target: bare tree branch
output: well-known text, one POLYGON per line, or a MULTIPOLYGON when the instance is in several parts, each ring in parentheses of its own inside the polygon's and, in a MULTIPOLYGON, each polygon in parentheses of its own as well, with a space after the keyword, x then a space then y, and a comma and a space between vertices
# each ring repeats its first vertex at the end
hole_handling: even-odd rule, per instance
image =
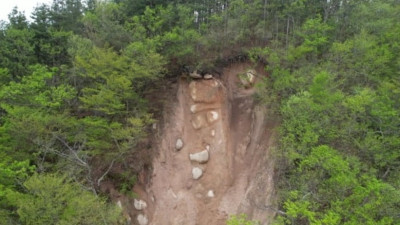
POLYGON ((117 158, 114 158, 110 164, 108 168, 103 174, 97 181, 97 186, 100 186, 101 181, 105 178, 105 176, 109 173, 113 166, 117 158))
POLYGON ((84 161, 84 160, 79 157, 75 150, 68 145, 69 144, 64 141, 64 140, 53 133, 53 136, 58 140, 73 154, 75 159, 80 163, 86 167, 88 166, 88 163, 84 161))

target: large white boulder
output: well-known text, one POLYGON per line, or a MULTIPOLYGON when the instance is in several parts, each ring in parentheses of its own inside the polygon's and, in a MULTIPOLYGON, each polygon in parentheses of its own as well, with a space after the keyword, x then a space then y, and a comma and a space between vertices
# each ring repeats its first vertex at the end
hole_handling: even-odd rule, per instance
POLYGON ((192 175, 193 179, 197 180, 198 179, 202 176, 203 172, 203 171, 202 169, 198 167, 194 167, 192 170, 192 175))
POLYGON ((146 208, 147 207, 147 203, 145 201, 141 200, 134 199, 134 205, 135 209, 140 210, 142 210, 146 208))
POLYGON ((209 158, 209 154, 208 150, 204 150, 202 151, 197 153, 191 154, 189 154, 189 157, 191 161, 194 161, 200 163, 204 163, 208 162, 209 158))

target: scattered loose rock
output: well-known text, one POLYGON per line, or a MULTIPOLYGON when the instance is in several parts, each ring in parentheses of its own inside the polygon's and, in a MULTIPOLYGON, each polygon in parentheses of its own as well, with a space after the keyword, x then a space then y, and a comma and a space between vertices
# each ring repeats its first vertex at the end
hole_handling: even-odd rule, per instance
POLYGON ((202 176, 203 172, 203 171, 202 169, 198 167, 194 167, 192 170, 192 175, 193 179, 197 180, 198 179, 202 176))
POLYGON ((182 139, 180 138, 178 138, 176 142, 175 149, 178 151, 182 149, 184 144, 183 143, 182 139))
POLYGON ((136 210, 142 210, 146 208, 147 207, 147 203, 145 201, 141 200, 134 199, 134 206, 136 210))
POLYGON ((207 194, 207 197, 211 198, 215 197, 214 192, 213 190, 209 190, 207 194))
POLYGON ((197 153, 191 154, 189 154, 189 157, 191 161, 194 161, 200 163, 204 163, 208 162, 209 158, 209 152, 207 150, 203 150, 203 151, 197 153))
POLYGON ((148 223, 148 219, 145 215, 141 214, 140 213, 137 217, 137 222, 138 220, 139 225, 147 225, 148 223))

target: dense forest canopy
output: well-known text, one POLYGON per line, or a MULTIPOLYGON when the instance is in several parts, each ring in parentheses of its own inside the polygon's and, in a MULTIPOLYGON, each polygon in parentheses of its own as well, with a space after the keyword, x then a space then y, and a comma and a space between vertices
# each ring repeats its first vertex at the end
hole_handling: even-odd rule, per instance
MULTIPOLYGON (((16 7, 9 15, 9 20, 0 23, 0 224, 125 224, 119 211, 98 188, 106 180, 112 180, 122 194, 130 194, 136 173, 151 162, 138 146, 147 135, 157 113, 146 98, 146 94, 161 87, 166 79, 175 79, 185 70, 210 71, 217 74, 225 65, 243 60, 264 64, 269 76, 258 84, 256 98, 271 109, 271 117, 280 119, 279 142, 275 153, 278 195, 276 224, 400 224, 400 3, 395 0, 291 0, 287 1, 275 0, 112 0, 108 1, 55 0, 49 5, 44 4, 36 7, 29 21, 16 7), (124 169, 134 162, 135 169, 123 174, 113 172, 113 167, 118 164, 124 169)), ((245 224, 245 218, 235 216, 227 224, 245 224)))

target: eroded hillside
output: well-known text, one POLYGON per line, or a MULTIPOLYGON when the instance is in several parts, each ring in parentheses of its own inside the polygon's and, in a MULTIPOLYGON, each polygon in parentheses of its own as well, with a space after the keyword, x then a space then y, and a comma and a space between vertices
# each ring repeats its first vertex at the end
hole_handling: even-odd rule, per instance
MULTIPOLYGON (((224 224, 229 215, 245 213, 251 218, 266 224, 273 218, 273 212, 267 208, 271 204, 273 197, 273 166, 269 156, 273 140, 273 123, 267 124, 265 108, 256 106, 253 95, 253 88, 244 88, 237 75, 246 72, 248 65, 240 64, 225 69, 221 78, 201 79, 191 79, 184 77, 179 80, 176 92, 176 99, 172 101, 172 109, 166 119, 157 142, 159 156, 155 158, 153 165, 153 172, 146 184, 138 185, 135 189, 139 194, 138 198, 142 199, 147 204, 143 209, 130 212, 136 223, 138 218, 142 224, 147 224, 180 225, 220 225, 224 224)), ((257 73, 262 76, 261 70, 257 73)))

